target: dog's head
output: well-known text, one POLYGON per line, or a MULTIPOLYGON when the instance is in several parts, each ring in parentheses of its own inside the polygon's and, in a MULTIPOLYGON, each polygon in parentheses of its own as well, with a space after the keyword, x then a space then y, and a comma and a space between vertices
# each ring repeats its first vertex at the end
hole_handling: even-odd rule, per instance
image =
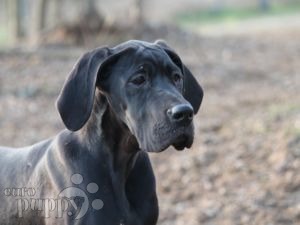
POLYGON ((97 87, 101 94, 105 96, 109 105, 119 120, 126 125, 137 141, 141 150, 159 152, 172 145, 179 150, 192 145, 194 135, 192 122, 193 116, 199 109, 203 96, 203 91, 191 73, 181 61, 178 55, 162 41, 151 43, 140 41, 129 41, 112 48, 99 48, 87 53, 82 56, 74 67, 65 83, 57 102, 57 107, 64 123, 69 130, 76 131, 82 128, 89 118, 93 107, 95 91, 97 87))

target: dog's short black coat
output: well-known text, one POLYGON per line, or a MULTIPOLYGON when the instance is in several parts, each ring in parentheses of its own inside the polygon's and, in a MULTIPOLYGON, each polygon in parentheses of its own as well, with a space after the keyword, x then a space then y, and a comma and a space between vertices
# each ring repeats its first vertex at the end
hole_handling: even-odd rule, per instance
POLYGON ((93 50, 83 55, 76 64, 67 79, 57 100, 57 108, 67 129, 63 131, 53 138, 25 148, 15 149, 4 147, 0 147, 0 224, 5 225, 55 225, 59 224, 106 225, 122 224, 135 225, 141 224, 146 225, 156 224, 158 216, 158 206, 155 185, 155 179, 147 152, 159 152, 172 145, 179 150, 192 145, 193 139, 193 114, 197 112, 202 101, 203 93, 202 89, 176 53, 162 41, 151 43, 133 40, 121 44, 113 48, 104 47, 93 50), (101 199, 104 204, 102 210, 92 210, 91 205, 83 218, 77 219, 65 212, 62 217, 56 216, 53 206, 47 218, 44 208, 39 209, 27 207, 23 201, 21 205, 17 205, 17 198, 52 199, 57 199, 60 192, 67 187, 75 186, 69 178, 74 174, 81 174, 84 179, 81 184, 76 185, 82 190, 86 190, 87 184, 93 182, 99 186, 99 191, 92 194, 86 192, 89 199, 101 199), (31 188, 35 190, 34 196, 12 196, 8 189, 31 188))

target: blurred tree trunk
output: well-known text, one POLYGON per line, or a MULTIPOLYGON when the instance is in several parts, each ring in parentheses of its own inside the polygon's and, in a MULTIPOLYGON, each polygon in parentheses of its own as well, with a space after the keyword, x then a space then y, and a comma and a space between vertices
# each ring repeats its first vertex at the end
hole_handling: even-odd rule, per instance
POLYGON ((80 19, 81 21, 80 20, 81 25, 83 25, 82 29, 86 28, 88 32, 89 30, 90 32, 99 31, 102 27, 103 25, 105 20, 104 16, 100 13, 98 11, 96 5, 96 0, 87 0, 83 14, 80 19))
POLYGON ((30 27, 29 38, 31 43, 33 44, 37 43, 41 32, 46 26, 47 6, 47 0, 31 0, 31 9, 29 27, 30 27))
POLYGON ((60 21, 62 21, 63 10, 62 3, 64 1, 60 0, 53 0, 54 8, 55 11, 54 16, 55 24, 59 24, 60 21))
POLYGON ((38 15, 37 22, 38 20, 38 30, 40 31, 44 29, 45 29, 46 25, 47 12, 48 0, 37 0, 35 1, 39 1, 39 3, 40 7, 36 10, 39 10, 37 11, 38 15))
POLYGON ((131 16, 134 23, 135 24, 139 25, 144 24, 145 20, 144 13, 145 4, 145 0, 133 0, 132 5, 130 11, 131 16))
POLYGON ((9 19, 9 25, 11 32, 10 32, 12 36, 13 41, 16 42, 20 39, 23 38, 26 34, 25 14, 25 1, 23 0, 8 0, 7 3, 8 3, 9 19))
POLYGON ((89 12, 94 11, 96 6, 95 1, 96 0, 87 0, 87 7, 86 11, 89 12))
POLYGON ((15 0, 7 0, 8 6, 9 15, 8 13, 9 21, 8 19, 9 23, 10 33, 15 42, 17 35, 18 37, 18 27, 17 10, 17 1, 15 0))
POLYGON ((266 11, 270 9, 270 1, 268 0, 259 0, 259 6, 262 11, 266 11))
POLYGON ((218 14, 222 12, 224 9, 224 0, 215 0, 213 5, 212 8, 212 13, 218 14))

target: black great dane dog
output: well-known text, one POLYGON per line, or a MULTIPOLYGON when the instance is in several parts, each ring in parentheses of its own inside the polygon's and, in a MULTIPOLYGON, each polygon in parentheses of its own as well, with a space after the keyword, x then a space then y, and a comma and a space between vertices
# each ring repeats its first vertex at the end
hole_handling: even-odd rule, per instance
POLYGON ((104 47, 93 50, 83 55, 76 64, 67 79, 57 100, 57 108, 67 129, 63 131, 53 138, 25 148, 16 149, 0 147, 0 225, 115 225, 119 224, 136 225, 155 225, 158 217, 158 205, 155 186, 155 179, 147 152, 160 152, 173 145, 177 150, 191 147, 194 134, 192 121, 200 106, 203 95, 202 89, 176 53, 162 41, 151 43, 133 40, 121 44, 113 48, 104 47))

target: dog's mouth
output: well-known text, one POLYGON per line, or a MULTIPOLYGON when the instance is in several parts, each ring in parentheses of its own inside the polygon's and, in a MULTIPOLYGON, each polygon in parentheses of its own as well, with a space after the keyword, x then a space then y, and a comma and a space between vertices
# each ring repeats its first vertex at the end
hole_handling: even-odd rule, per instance
POLYGON ((171 129, 160 130, 160 132, 156 132, 154 135, 155 139, 155 144, 150 147, 151 148, 146 148, 148 152, 161 152, 167 149, 169 146, 173 146, 176 150, 180 151, 184 149, 185 148, 189 148, 191 147, 193 142, 194 136, 193 126, 191 125, 190 125, 186 127, 179 127, 171 129))
POLYGON ((185 134, 181 134, 183 135, 178 136, 175 140, 171 145, 177 150, 180 151, 187 147, 188 148, 190 148, 192 144, 193 140, 194 139, 185 134))

